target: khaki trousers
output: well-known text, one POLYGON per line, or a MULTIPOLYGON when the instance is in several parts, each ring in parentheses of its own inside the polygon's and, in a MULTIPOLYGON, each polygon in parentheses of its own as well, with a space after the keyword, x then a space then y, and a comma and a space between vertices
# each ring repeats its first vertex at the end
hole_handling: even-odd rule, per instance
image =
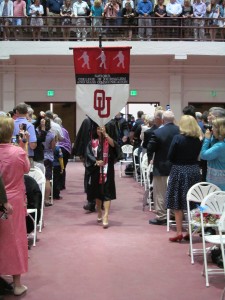
POLYGON ((167 180, 168 176, 154 176, 153 187, 153 194, 154 206, 156 213, 156 219, 160 220, 164 220, 167 218, 166 201, 165 197, 166 197, 167 184, 167 180))

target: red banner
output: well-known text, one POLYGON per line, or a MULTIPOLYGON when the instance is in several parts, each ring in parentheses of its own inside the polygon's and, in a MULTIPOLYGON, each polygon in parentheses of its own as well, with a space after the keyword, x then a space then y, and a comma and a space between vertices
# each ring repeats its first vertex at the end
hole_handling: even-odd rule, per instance
POLYGON ((76 101, 85 113, 100 126, 105 124, 119 112, 125 105, 129 96, 129 78, 130 56, 130 51, 131 47, 106 47, 102 48, 94 47, 84 47, 80 48, 74 48, 74 60, 76 84, 76 101))

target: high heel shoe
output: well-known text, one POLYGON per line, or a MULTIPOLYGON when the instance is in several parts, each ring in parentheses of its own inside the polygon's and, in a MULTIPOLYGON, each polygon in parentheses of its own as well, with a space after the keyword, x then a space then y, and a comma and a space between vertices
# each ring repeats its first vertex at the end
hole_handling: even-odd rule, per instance
POLYGON ((178 235, 179 236, 169 238, 169 241, 174 242, 181 242, 183 238, 183 235, 182 234, 178 235))
POLYGON ((104 216, 103 219, 103 227, 104 229, 108 228, 108 224, 109 226, 108 221, 108 216, 104 216))
POLYGON ((22 285, 18 287, 14 287, 14 294, 15 296, 19 296, 25 293, 28 289, 26 286, 22 285))

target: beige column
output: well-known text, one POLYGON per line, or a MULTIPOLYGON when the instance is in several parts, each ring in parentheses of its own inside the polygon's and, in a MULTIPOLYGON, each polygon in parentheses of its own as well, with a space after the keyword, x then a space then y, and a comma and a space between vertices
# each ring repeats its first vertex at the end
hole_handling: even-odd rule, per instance
POLYGON ((4 71, 1 75, 0 79, 1 83, 0 84, 1 88, 0 99, 1 110, 7 112, 11 110, 15 107, 16 100, 16 96, 15 83, 16 79, 14 69, 11 64, 8 68, 8 65, 5 65, 3 69, 4 69, 4 71))
POLYGON ((182 114, 183 106, 182 107, 183 99, 183 88, 182 75, 180 74, 171 74, 170 77, 170 86, 169 101, 168 105, 169 104, 171 109, 174 113, 175 115, 176 121, 180 121, 179 120, 182 114))

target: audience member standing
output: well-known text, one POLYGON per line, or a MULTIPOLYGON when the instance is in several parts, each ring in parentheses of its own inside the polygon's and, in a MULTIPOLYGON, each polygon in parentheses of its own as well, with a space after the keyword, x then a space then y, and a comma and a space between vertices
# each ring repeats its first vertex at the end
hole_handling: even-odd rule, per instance
POLYGON ((45 121, 45 126, 47 133, 45 140, 45 142, 43 142, 44 150, 44 165, 46 169, 45 175, 46 179, 45 196, 45 206, 51 206, 52 204, 53 203, 49 201, 50 195, 53 197, 53 195, 51 195, 51 189, 50 180, 52 180, 52 172, 54 156, 53 151, 55 148, 55 135, 51 130, 51 128, 50 119, 46 118, 45 121))
POLYGON ((18 135, 21 129, 22 128, 26 133, 26 131, 29 133, 28 138, 28 153, 31 166, 32 168, 33 166, 34 149, 37 147, 37 140, 34 126, 27 120, 27 116, 28 108, 27 104, 23 103, 21 103, 16 106, 16 110, 17 118, 14 122, 14 127, 13 136, 14 136, 18 135))
MULTIPOLYGON (((164 4, 164 0, 158 0, 156 6, 155 5, 154 11, 155 17, 159 17, 155 20, 155 25, 158 26, 165 26, 166 24, 166 18, 165 20, 166 14, 166 6, 164 4)), ((165 37, 164 32, 165 32, 165 28, 156 28, 156 32, 157 38, 160 38, 165 37)))
POLYGON ((8 27, 12 23, 12 19, 8 17, 12 17, 13 15, 13 2, 10 0, 5 0, 0 3, 0 17, 3 17, 2 22, 5 27, 3 29, 3 38, 5 41, 9 40, 10 36, 10 31, 8 27))
POLYGON ((129 132, 128 123, 124 117, 123 119, 123 115, 119 112, 115 117, 114 119, 116 128, 117 130, 118 137, 118 141, 117 141, 120 146, 124 145, 124 144, 128 143, 129 132))
POLYGON ((169 33, 169 37, 173 37, 173 36, 177 38, 179 37, 179 30, 178 28, 174 28, 174 26, 180 26, 180 22, 179 18, 182 12, 182 7, 180 3, 179 3, 175 0, 170 0, 170 1, 166 6, 166 8, 167 16, 171 18, 169 19, 168 20, 168 25, 170 26, 169 33))
MULTIPOLYGON (((122 10, 123 24, 125 26, 132 26, 136 25, 136 21, 135 18, 136 14, 134 8, 132 8, 132 6, 130 2, 126 2, 125 6, 122 10)), ((126 31, 128 35, 128 40, 130 40, 132 39, 133 29, 131 28, 127 28, 129 29, 125 29, 125 33, 126 31)))
POLYGON ((139 24, 139 32, 138 30, 139 37, 142 41, 144 38, 145 33, 146 33, 146 37, 149 42, 151 39, 152 34, 152 30, 151 25, 152 27, 152 22, 150 16, 153 10, 152 3, 148 0, 142 0, 138 3, 138 7, 137 11, 139 15, 138 26, 139 24), (146 26, 146 28, 142 27, 145 26, 146 26))
MULTIPOLYGON (((47 0, 46 7, 47 16, 49 17, 47 20, 49 26, 52 26, 48 28, 49 37, 52 38, 53 36, 53 26, 57 25, 57 26, 60 25, 61 21, 60 13, 60 9, 63 4, 63 0, 47 0)), ((61 28, 56 28, 57 36, 58 37, 60 36, 61 32, 61 28)))
POLYGON ((59 145, 61 149, 63 154, 63 159, 64 167, 62 175, 61 173, 60 185, 60 189, 62 190, 66 188, 66 167, 71 154, 71 143, 68 131, 62 126, 62 120, 58 117, 57 117, 53 120, 61 126, 64 138, 60 141, 58 143, 58 147, 59 145))
MULTIPOLYGON (((187 27, 185 26, 191 27, 193 23, 192 16, 193 18, 193 8, 191 4, 190 0, 185 0, 184 3, 184 5, 182 7, 182 12, 181 16, 183 17, 182 22, 182 26, 187 27)), ((193 38, 193 36, 192 29, 188 28, 184 28, 183 33, 183 38, 193 38)))
POLYGON ((39 42, 40 40, 41 27, 43 26, 43 22, 42 15, 44 14, 44 10, 42 5, 40 4, 40 0, 34 0, 34 5, 33 3, 30 7, 31 20, 30 24, 32 28, 33 34, 33 40, 36 41, 36 38, 39 42))
POLYGON ((14 295, 20 295, 27 291, 27 287, 21 284, 21 274, 28 272, 28 249, 25 218, 26 212, 26 203, 24 180, 24 174, 29 172, 30 164, 26 152, 22 149, 26 149, 26 143, 24 143, 20 140, 20 147, 12 145, 11 141, 14 125, 13 119, 6 117, 0 117, 0 151, 1 155, 0 164, 0 172, 5 185, 6 193, 9 203, 13 208, 13 214, 8 216, 8 220, 0 219, 0 235, 1 239, 0 256, 0 275, 12 275, 13 279, 14 295))
POLYGON ((106 34, 109 35, 109 33, 113 31, 113 29, 112 27, 116 26, 116 22, 117 18, 120 8, 116 0, 109 0, 111 1, 107 2, 104 8, 104 13, 106 20, 106 26, 107 26, 106 30, 106 34))
POLYGON ((205 22, 203 18, 205 17, 206 13, 206 5, 203 1, 199 0, 196 0, 193 4, 193 15, 195 19, 194 20, 194 37, 195 41, 199 41, 197 40, 204 41, 205 39, 205 33, 204 28, 205 22))
POLYGON ((217 30, 218 24, 218 20, 220 9, 219 5, 216 0, 211 0, 209 4, 208 4, 206 9, 207 15, 208 18, 212 20, 209 20, 208 26, 210 26, 209 32, 211 40, 211 41, 215 41, 216 37, 217 30))
POLYGON ((95 0, 91 8, 90 16, 92 17, 92 36, 93 38, 97 38, 99 33, 103 32, 102 31, 102 28, 98 26, 102 26, 102 19, 104 12, 103 5, 102 7, 102 2, 99 0, 95 0))
POLYGON ((70 38, 70 32, 71 28, 68 26, 72 24, 73 9, 72 7, 71 0, 66 0, 64 4, 60 9, 60 14, 62 18, 63 31, 63 37, 65 41, 68 41, 70 38))
POLYGON ((141 142, 142 142, 140 138, 141 130, 141 125, 145 124, 144 123, 143 118, 144 112, 142 111, 138 111, 137 114, 137 118, 133 125, 133 126, 130 131, 130 140, 134 147, 134 149, 138 148, 141 144, 141 142))
POLYGON ((54 121, 53 117, 53 113, 49 110, 45 112, 45 116, 50 119, 51 132, 53 132, 57 139, 59 141, 63 140, 64 137, 63 134, 61 126, 55 122, 54 121))
MULTIPOLYGON (((5 188, 2 179, 0 175, 0 208, 2 208, 3 207, 5 211, 4 214, 4 218, 9 215, 13 213, 13 209, 11 204, 9 204, 6 194, 5 188)), ((8 292, 13 290, 12 286, 7 282, 4 278, 0 277, 0 300, 4 300, 5 299, 1 298, 2 293, 4 295, 8 292)))
POLYGON ((61 180, 61 176, 63 172, 64 168, 63 159, 63 154, 61 149, 59 145, 57 144, 54 149, 53 171, 53 199, 58 200, 62 199, 61 195, 60 197, 61 180))
POLYGON ((75 3, 74 1, 73 8, 74 16, 77 17, 76 20, 76 30, 77 40, 79 40, 82 38, 83 41, 86 41, 87 32, 87 28, 84 27, 87 26, 85 15, 86 17, 89 10, 90 12, 90 9, 86 1, 78 0, 75 3))
POLYGON ((225 118, 217 118, 212 121, 212 132, 208 128, 205 133, 205 137, 200 156, 202 159, 207 160, 207 178, 206 176, 207 181, 216 185, 221 188, 221 190, 225 191, 225 118))
POLYGON ((162 119, 163 111, 161 110, 157 110, 156 112, 155 110, 154 117, 154 124, 149 129, 144 132, 144 137, 142 147, 143 145, 143 148, 147 149, 148 142, 149 142, 152 135, 154 131, 155 130, 161 126, 162 124, 162 119))
MULTIPOLYGON (((23 0, 17 0, 13 2, 14 12, 14 17, 18 17, 13 19, 13 25, 16 26, 20 26, 24 24, 24 21, 22 17, 27 17, 26 10, 26 2, 23 0)), ((20 28, 15 28, 14 31, 15 38, 17 41, 18 37, 18 31, 20 36, 22 39, 23 34, 23 30, 20 28)))
MULTIPOLYGON (((172 242, 180 241, 183 239, 182 228, 183 214, 183 210, 187 210, 187 203, 186 196, 189 189, 195 184, 201 181, 201 177, 198 159, 201 148, 201 130, 196 120, 192 116, 188 115, 182 116, 179 124, 180 134, 174 136, 171 144, 169 149, 168 158, 172 164, 172 168, 169 176, 169 180, 166 195, 166 199, 167 209, 173 209, 175 214, 176 225, 177 233, 175 237, 168 238, 172 242)), ((185 237, 185 239, 189 237, 187 234, 185 237)))
MULTIPOLYGON (((37 121, 39 122, 34 125, 38 127, 35 130, 37 141, 37 146, 34 150, 34 165, 35 165, 39 166, 40 164, 44 165, 44 153, 43 142, 45 142, 46 137, 47 133, 50 128, 46 128, 45 120, 46 119, 42 118, 41 119, 37 121)), ((50 123, 49 121, 49 125, 50 127, 50 123)))
POLYGON ((167 185, 167 179, 169 175, 171 168, 171 163, 168 159, 168 154, 170 145, 174 136, 179 133, 179 127, 174 124, 174 115, 172 111, 165 111, 162 116, 163 122, 163 126, 155 130, 148 144, 147 149, 148 156, 150 160, 153 159, 153 173, 154 179, 153 192, 153 196, 156 215, 155 219, 149 221, 150 224, 157 225, 162 225, 166 223, 166 207, 165 200, 167 185))

